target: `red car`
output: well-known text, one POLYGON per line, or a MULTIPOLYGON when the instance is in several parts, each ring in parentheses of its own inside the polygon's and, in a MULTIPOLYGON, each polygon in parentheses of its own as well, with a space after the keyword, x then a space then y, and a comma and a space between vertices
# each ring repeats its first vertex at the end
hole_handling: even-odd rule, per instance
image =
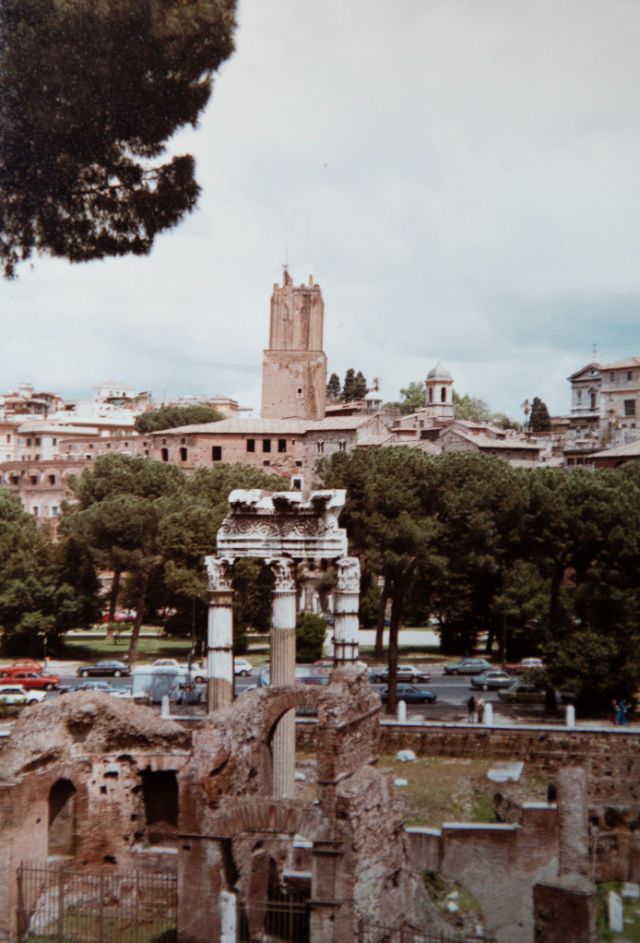
POLYGON ((33 671, 17 670, 9 676, 0 677, 0 684, 18 684, 27 689, 36 689, 53 690, 59 687, 60 681, 60 677, 53 675, 47 675, 33 671))
POLYGON ((7 666, 2 666, 0 669, 0 678, 12 677, 17 672, 29 671, 32 672, 41 673, 43 669, 43 665, 38 661, 31 659, 20 659, 7 666))

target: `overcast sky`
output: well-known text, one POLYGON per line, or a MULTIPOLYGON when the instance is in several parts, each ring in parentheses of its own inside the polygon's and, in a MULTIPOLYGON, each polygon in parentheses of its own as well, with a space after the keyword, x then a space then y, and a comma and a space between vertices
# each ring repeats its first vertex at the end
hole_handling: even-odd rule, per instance
POLYGON ((18 281, 0 284, 3 341, 0 354, 0 391, 26 380, 68 396, 89 394, 93 383, 116 378, 161 397, 185 393, 229 394, 259 409, 262 351, 267 341, 270 292, 286 260, 297 284, 313 272, 325 298, 325 346, 330 370, 342 375, 350 365, 380 379, 386 399, 397 399, 400 387, 423 377, 438 359, 451 369, 457 390, 479 396, 496 409, 519 417, 522 400, 540 394, 554 413, 569 411, 568 375, 591 360, 593 343, 602 362, 640 354, 640 2, 634 0, 240 0, 236 53, 221 71, 201 126, 174 141, 176 152, 193 151, 203 191, 198 209, 182 226, 158 239, 150 256, 79 265, 43 259, 20 271, 18 281))

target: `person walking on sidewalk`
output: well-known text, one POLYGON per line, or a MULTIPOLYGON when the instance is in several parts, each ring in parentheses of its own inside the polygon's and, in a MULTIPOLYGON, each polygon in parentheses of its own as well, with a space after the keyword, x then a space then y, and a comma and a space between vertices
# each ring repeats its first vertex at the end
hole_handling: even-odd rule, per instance
POLYGON ((476 700, 473 694, 471 694, 467 701, 468 718, 467 716, 468 722, 474 722, 476 718, 476 700))

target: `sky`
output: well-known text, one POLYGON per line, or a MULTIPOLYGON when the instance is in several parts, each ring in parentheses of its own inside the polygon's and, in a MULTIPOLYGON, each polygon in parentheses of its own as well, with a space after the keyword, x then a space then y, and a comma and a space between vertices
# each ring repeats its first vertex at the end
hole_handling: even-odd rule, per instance
POLYGON ((171 153, 193 152, 202 191, 198 209, 176 229, 158 238, 150 255, 76 265, 40 257, 20 269, 18 280, 0 283, 0 391, 26 381, 69 397, 89 397, 93 384, 115 378, 163 399, 183 394, 228 394, 259 412, 262 352, 267 343, 270 293, 286 261, 296 284, 314 274, 325 300, 325 346, 330 370, 342 376, 350 366, 380 380, 384 398, 396 401, 401 387, 422 379, 438 360, 451 370, 457 391, 484 399, 493 409, 521 419, 521 402, 538 394, 555 414, 570 410, 568 376, 594 358, 605 363, 640 354, 640 4, 635 0, 317 0, 239 0, 236 51, 216 77, 213 96, 197 128, 183 131, 170 144, 171 153))

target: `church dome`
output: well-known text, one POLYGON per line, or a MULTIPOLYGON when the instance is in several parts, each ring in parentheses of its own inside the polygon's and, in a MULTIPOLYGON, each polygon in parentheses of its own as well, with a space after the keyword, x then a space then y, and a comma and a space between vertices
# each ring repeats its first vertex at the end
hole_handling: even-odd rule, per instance
POLYGON ((439 361, 427 374, 427 380, 433 380, 452 381, 453 379, 449 370, 439 361))

